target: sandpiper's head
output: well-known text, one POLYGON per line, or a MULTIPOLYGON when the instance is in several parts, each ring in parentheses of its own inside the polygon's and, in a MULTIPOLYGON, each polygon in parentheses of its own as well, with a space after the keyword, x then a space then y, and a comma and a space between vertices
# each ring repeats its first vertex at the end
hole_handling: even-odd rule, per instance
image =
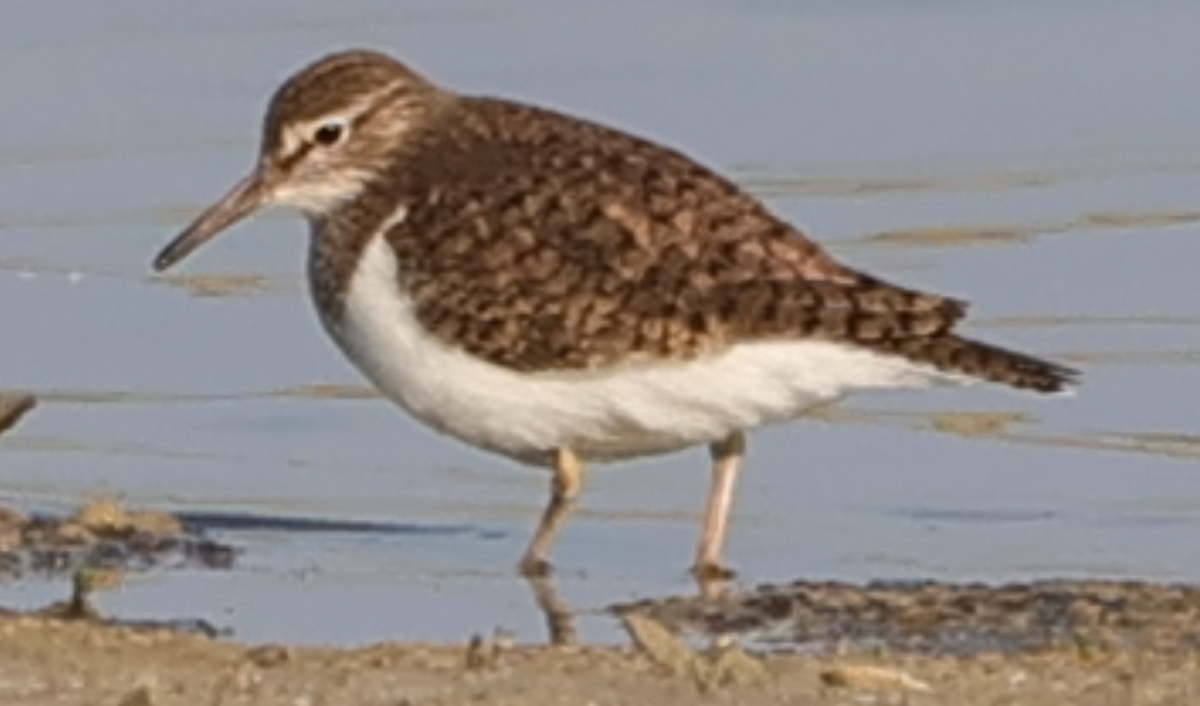
POLYGON ((377 52, 357 50, 328 55, 297 72, 275 92, 265 117, 259 156, 254 170, 221 199, 198 216, 153 262, 156 270, 166 269, 212 238, 260 208, 275 205, 293 207, 314 218, 331 211, 341 203, 358 195, 370 181, 386 171, 406 143, 406 136, 421 128, 447 101, 449 95, 391 57, 377 52))

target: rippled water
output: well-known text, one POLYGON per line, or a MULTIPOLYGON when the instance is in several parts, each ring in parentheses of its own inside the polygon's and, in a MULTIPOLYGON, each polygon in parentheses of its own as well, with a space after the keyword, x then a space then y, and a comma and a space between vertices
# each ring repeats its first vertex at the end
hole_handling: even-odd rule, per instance
MULTIPOLYGON (((23 21, 0 25, 0 82, 8 99, 0 147, 0 385, 37 391, 44 404, 0 443, 0 492, 5 503, 53 510, 102 493, 177 512, 254 518, 211 529, 246 550, 235 572, 159 572, 138 576, 100 602, 119 615, 167 613, 205 617, 247 638, 353 643, 392 637, 454 639, 501 624, 535 640, 543 631, 533 598, 511 569, 543 500, 545 477, 433 436, 371 394, 318 330, 301 283, 305 227, 286 213, 263 216, 208 249, 171 277, 151 277, 148 260, 175 231, 250 165, 266 96, 285 75, 325 50, 362 44, 393 51, 446 85, 537 101, 614 123, 683 148, 737 178, 847 261, 892 279, 973 300, 972 333, 1080 365, 1086 384, 1074 398, 1044 399, 987 389, 859 396, 813 420, 755 435, 727 551, 747 583, 821 577, 1009 580, 1043 575, 1200 579, 1194 539, 1200 520, 1200 306, 1194 271, 1200 259, 1200 95, 1194 90, 1198 7, 1185 2, 957 3, 592 3, 524 0, 512 3, 262 3, 211 11, 196 3, 132 1, 66 8, 27 0, 14 4, 23 21), (286 518, 385 524, 299 532, 286 518)), ((557 549, 560 596, 586 615, 611 602, 689 591, 686 574, 708 477, 703 454, 695 452, 599 470, 590 478, 581 513, 557 549)), ((61 587, 29 582, 0 586, 5 605, 35 604, 61 587)), ((611 623, 595 617, 584 632, 603 639, 611 623)))

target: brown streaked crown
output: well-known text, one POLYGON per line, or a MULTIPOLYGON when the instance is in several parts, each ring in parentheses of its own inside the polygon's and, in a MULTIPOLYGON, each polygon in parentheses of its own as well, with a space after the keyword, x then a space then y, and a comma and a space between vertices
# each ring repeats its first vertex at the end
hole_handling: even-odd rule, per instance
POLYGON ((410 103, 426 101, 441 91, 421 76, 393 58, 378 52, 363 50, 354 50, 329 55, 312 63, 287 79, 273 95, 266 116, 264 142, 272 142, 282 125, 312 121, 343 110, 355 103, 370 100, 382 107, 389 102, 410 103))
MULTIPOLYGON (((289 78, 272 97, 264 122, 261 152, 264 159, 285 169, 302 165, 318 148, 315 131, 331 120, 342 120, 349 137, 338 147, 344 154, 343 168, 378 171, 386 168, 385 162, 406 145, 405 137, 426 130, 443 107, 453 101, 453 95, 439 88, 395 59, 378 52, 357 50, 333 54, 315 62, 289 78)), ((326 175, 337 178, 336 168, 326 175)))

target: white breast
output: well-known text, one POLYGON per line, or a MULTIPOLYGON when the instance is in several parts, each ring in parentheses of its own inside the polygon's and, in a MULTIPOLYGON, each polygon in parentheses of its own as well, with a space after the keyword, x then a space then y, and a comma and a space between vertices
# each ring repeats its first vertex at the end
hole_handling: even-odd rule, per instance
POLYGON ((721 439, 730 432, 794 418, 815 405, 855 389, 924 386, 933 382, 957 380, 928 368, 845 345, 819 341, 747 343, 720 354, 689 362, 646 363, 602 371, 520 373, 492 364, 434 338, 415 318, 412 304, 397 286, 397 264, 392 249, 378 236, 367 246, 351 282, 341 320, 324 322, 347 356, 387 396, 428 425, 472 445, 530 462, 540 462, 556 447, 568 446, 589 460, 606 460, 668 451, 721 439))

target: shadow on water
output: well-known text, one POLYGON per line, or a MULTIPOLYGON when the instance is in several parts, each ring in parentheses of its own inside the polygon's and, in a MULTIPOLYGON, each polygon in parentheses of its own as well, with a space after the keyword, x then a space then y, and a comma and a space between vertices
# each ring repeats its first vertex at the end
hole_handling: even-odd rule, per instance
POLYGON ((475 525, 455 524, 427 524, 341 520, 306 517, 276 516, 263 514, 207 512, 180 512, 176 516, 188 527, 201 531, 236 531, 245 532, 262 531, 300 534, 339 533, 367 534, 381 536, 450 537, 469 537, 479 539, 503 539, 508 535, 504 532, 475 525))

